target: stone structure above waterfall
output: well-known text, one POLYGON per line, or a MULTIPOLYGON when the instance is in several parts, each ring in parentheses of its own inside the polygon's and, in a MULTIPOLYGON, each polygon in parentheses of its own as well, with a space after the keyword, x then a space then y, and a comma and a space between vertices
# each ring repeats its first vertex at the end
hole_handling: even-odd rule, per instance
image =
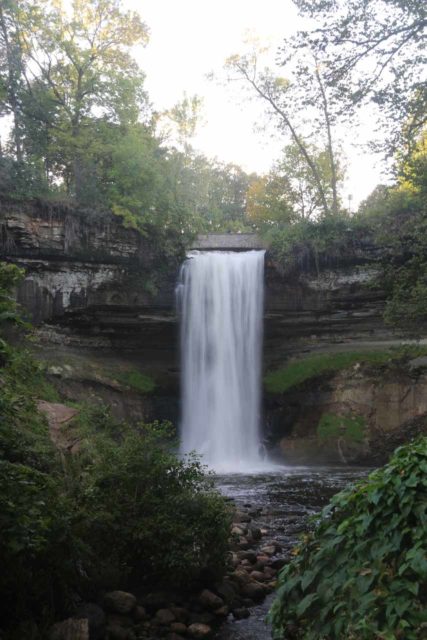
POLYGON ((239 251, 257 250, 266 248, 265 244, 257 234, 253 233, 210 233, 208 234, 199 234, 193 243, 191 249, 196 250, 239 251))

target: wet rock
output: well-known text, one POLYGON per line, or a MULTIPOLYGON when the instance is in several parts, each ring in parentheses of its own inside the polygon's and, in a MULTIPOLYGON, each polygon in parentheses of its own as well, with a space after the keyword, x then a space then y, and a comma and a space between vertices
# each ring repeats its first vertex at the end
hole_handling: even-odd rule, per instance
POLYGON ((238 545, 238 548, 241 550, 245 550, 250 549, 250 545, 251 546, 247 538, 243 537, 240 537, 238 545))
POLYGON ((276 577, 277 571, 271 567, 266 567, 264 571, 264 574, 266 578, 270 580, 276 577))
POLYGON ((193 624, 201 624, 210 625, 215 622, 215 617, 212 613, 204 611, 205 612, 195 612, 190 615, 190 626, 193 624))
POLYGON ((251 578, 256 581, 260 581, 262 582, 268 580, 268 575, 267 577, 266 573, 259 571, 252 571, 250 575, 251 578))
POLYGON ((246 560, 250 562, 252 564, 256 562, 257 560, 257 555, 255 551, 251 550, 242 550, 244 551, 239 551, 237 554, 238 559, 242 561, 242 560, 246 560))
POLYGON ((269 545, 261 548, 261 552, 265 555, 270 556, 274 555, 276 551, 276 549, 274 545, 269 545))
POLYGON ((110 611, 122 614, 130 613, 135 606, 137 601, 135 596, 130 593, 122 591, 114 591, 107 593, 104 597, 104 605, 107 610, 110 611))
POLYGON ((159 609, 156 613, 156 619, 163 625, 168 625, 175 621, 175 616, 171 609, 159 609))
POLYGON ((219 617, 227 617, 229 610, 228 606, 225 605, 219 608, 214 611, 214 614, 219 617))
POLYGON ((96 604, 92 603, 88 603, 80 606, 73 617, 77 619, 88 619, 89 633, 90 640, 100 640, 104 638, 106 625, 106 615, 102 608, 96 604))
POLYGON ((235 586, 233 582, 227 581, 223 581, 216 589, 219 594, 222 598, 228 605, 232 606, 235 601, 237 597, 237 591, 235 586))
POLYGON ((245 571, 241 569, 236 569, 230 576, 231 578, 240 585, 244 585, 248 583, 250 580, 249 574, 245 571))
MULTIPOLYGON (((185 640, 183 636, 175 632, 172 632, 166 636, 167 640, 185 640)), ((154 640, 153 638, 152 640, 154 640)))
POLYGON ((234 516, 233 519, 234 522, 239 524, 240 523, 247 523, 251 522, 251 517, 247 514, 243 512, 237 511, 234 516))
POLYGON ((244 607, 240 607, 233 610, 232 613, 235 619, 239 620, 247 618, 250 616, 250 612, 248 608, 244 607))
POLYGON ((263 600, 265 596, 266 592, 265 586, 257 582, 253 581, 254 582, 247 582, 242 589, 242 593, 249 598, 255 602, 259 602, 263 600))
POLYGON ((260 529, 256 527, 251 527, 250 532, 251 530, 251 535, 254 541, 257 541, 261 540, 262 536, 262 534, 261 529, 260 529))
POLYGON ((138 622, 143 620, 147 617, 147 613, 145 608, 140 605, 136 606, 133 612, 133 616, 136 622, 137 621, 138 622))
POLYGON ((233 525, 231 529, 231 534, 233 535, 240 536, 244 536, 246 532, 246 530, 236 525, 233 525))
POLYGON ((217 609, 223 606, 224 604, 223 600, 218 596, 208 589, 204 589, 199 596, 199 600, 202 606, 208 609, 213 610, 217 609))
POLYGON ((70 618, 61 622, 57 623, 50 629, 49 640, 89 640, 89 624, 87 619, 78 619, 70 618))
POLYGON ((177 634, 185 635, 187 631, 187 627, 184 623, 180 622, 173 622, 170 626, 172 632, 176 633, 177 634))
POLYGON ((209 625, 196 623, 190 625, 188 629, 188 633, 192 638, 199 639, 209 638, 212 633, 212 629, 209 625))
POLYGON ((188 610, 182 607, 171 607, 170 609, 174 615, 177 622, 184 623, 189 619, 190 614, 188 610))

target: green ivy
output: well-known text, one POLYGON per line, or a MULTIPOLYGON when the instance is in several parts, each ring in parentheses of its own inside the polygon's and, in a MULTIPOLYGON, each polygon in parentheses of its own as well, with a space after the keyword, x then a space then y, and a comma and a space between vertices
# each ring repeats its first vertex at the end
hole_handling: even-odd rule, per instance
POLYGON ((280 572, 276 597, 269 615, 273 628, 273 636, 277 639, 297 637, 302 640, 399 640, 419 640, 426 636, 427 622, 427 437, 397 449, 389 464, 371 474, 367 479, 337 494, 319 516, 316 530, 304 537, 300 545, 293 550, 293 560, 280 572))

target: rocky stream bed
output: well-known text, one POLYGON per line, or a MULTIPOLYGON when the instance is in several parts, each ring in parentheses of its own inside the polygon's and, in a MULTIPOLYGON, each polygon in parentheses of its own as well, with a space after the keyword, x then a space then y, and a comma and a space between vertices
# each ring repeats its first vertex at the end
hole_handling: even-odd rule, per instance
POLYGON ((278 467, 270 472, 253 475, 236 475, 218 476, 217 487, 235 508, 231 533, 231 548, 229 568, 221 583, 213 583, 196 593, 158 592, 140 595, 117 591, 105 594, 100 602, 82 605, 74 617, 55 625, 51 631, 50 640, 154 640, 162 638, 169 640, 203 639, 232 640, 266 640, 271 638, 271 631, 265 619, 273 597, 277 573, 288 558, 291 550, 301 534, 312 526, 311 519, 334 494, 348 484, 366 474, 368 469, 342 467, 290 468, 278 467))

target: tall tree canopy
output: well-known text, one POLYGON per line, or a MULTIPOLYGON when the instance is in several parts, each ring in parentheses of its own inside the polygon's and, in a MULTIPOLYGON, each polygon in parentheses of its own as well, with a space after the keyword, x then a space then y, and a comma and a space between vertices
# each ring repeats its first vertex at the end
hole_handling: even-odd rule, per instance
POLYGON ((386 145, 390 153, 403 143, 407 144, 416 140, 427 119, 426 42, 427 10, 425 0, 293 0, 303 15, 315 18, 315 27, 310 30, 302 30, 291 41, 287 40, 281 51, 282 60, 286 61, 290 47, 304 50, 308 47, 322 63, 326 85, 335 93, 337 106, 341 113, 348 112, 349 108, 372 101, 380 107, 379 114, 387 130, 386 145))

